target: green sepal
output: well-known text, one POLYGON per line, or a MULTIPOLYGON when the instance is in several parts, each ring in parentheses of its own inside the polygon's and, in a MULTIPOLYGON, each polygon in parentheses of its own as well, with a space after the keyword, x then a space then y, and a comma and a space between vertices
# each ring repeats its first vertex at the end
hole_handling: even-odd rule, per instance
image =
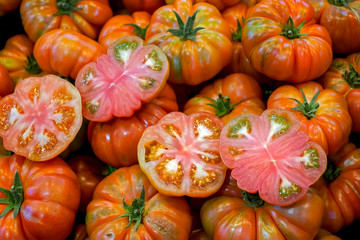
POLYGON ((349 70, 344 72, 344 74, 342 76, 347 82, 350 86, 352 88, 360 88, 360 76, 358 72, 355 69, 351 63, 349 65, 349 70))
POLYGON ((18 214, 22 203, 24 199, 24 195, 23 188, 18 172, 16 172, 14 178, 14 182, 10 190, 5 189, 0 187, 0 192, 1 192, 8 196, 8 198, 1 198, 0 200, 0 204, 6 204, 8 205, 3 211, 0 216, 0 218, 1 218, 6 215, 6 214, 12 210, 13 210, 13 216, 15 220, 18 214))
POLYGON ((328 184, 335 180, 339 176, 341 172, 341 168, 335 168, 334 162, 328 161, 327 166, 327 168, 323 176, 325 180, 328 184))
POLYGON ((220 118, 228 114, 239 104, 245 100, 246 99, 243 99, 240 101, 234 104, 231 104, 230 102, 230 98, 227 96, 223 97, 222 94, 218 94, 218 98, 215 100, 209 97, 205 96, 203 97, 209 100, 214 103, 209 103, 205 104, 213 107, 217 110, 216 111, 215 115, 220 118))
POLYGON ((196 16, 198 12, 198 10, 196 10, 193 15, 193 16, 187 18, 187 21, 185 25, 184 23, 179 15, 176 11, 173 11, 176 17, 179 27, 179 29, 168 29, 167 31, 179 37, 182 41, 189 40, 195 41, 196 39, 196 33, 201 30, 205 28, 204 27, 200 27, 193 29, 194 24, 196 16))
POLYGON ((82 9, 83 8, 75 7, 75 5, 79 2, 83 0, 57 0, 57 4, 58 12, 57 12, 52 16, 64 15, 68 15, 74 18, 73 13, 74 11, 82 9))
POLYGON ((288 98, 295 101, 298 103, 298 106, 291 108, 291 110, 295 110, 300 111, 305 115, 308 120, 309 120, 314 117, 314 118, 318 119, 317 118, 315 115, 317 110, 320 105, 316 101, 316 100, 320 93, 320 90, 315 94, 310 103, 308 103, 304 93, 302 89, 300 89, 300 90, 302 94, 304 104, 298 100, 293 98, 288 98))
POLYGON ((300 33, 301 29, 304 27, 305 23, 305 21, 302 22, 299 26, 295 28, 293 19, 292 19, 290 15, 289 17, 286 24, 284 29, 283 30, 281 34, 282 35, 289 39, 293 39, 298 38, 301 36, 308 36, 308 34, 302 33, 300 33))
POLYGON ((246 202, 247 206, 251 207, 255 209, 264 205, 265 203, 265 201, 261 199, 258 193, 253 194, 243 190, 241 190, 242 197, 245 202, 246 202))
POLYGON ((27 56, 25 71, 29 73, 30 74, 35 75, 39 74, 43 71, 38 64, 33 54, 34 53, 29 53, 31 54, 27 56))
POLYGON ((149 26, 148 24, 146 27, 142 28, 139 26, 135 24, 124 24, 126 25, 134 27, 134 30, 131 32, 136 34, 136 35, 144 40, 145 40, 145 36, 148 28, 149 26))

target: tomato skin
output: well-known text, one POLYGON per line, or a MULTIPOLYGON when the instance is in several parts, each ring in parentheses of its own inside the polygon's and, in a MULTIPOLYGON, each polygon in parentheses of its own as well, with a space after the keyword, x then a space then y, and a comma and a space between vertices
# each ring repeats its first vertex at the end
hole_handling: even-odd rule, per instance
POLYGON ((132 165, 134 166, 121 168, 116 171, 101 181, 95 190, 93 199, 90 203, 87 209, 86 222, 87 229, 90 239, 105 239, 106 234, 110 234, 118 239, 187 239, 190 232, 191 224, 191 218, 190 209, 185 199, 180 197, 171 197, 163 195, 157 192, 151 184, 138 165, 132 165), (123 205, 123 200, 130 205, 134 199, 139 198, 143 185, 145 190, 145 210, 143 214, 142 221, 137 231, 135 229, 135 223, 131 224, 129 228, 125 228, 128 224, 128 217, 117 218, 125 212, 123 205))
POLYGON ((222 68, 230 63, 231 57, 231 39, 229 27, 219 12, 214 6, 204 3, 200 3, 193 5, 190 0, 178 0, 172 5, 167 5, 160 8, 152 15, 149 27, 147 31, 145 40, 149 43, 159 46, 167 56, 170 64, 170 73, 169 82, 178 84, 197 85, 214 77, 222 68), (205 29, 198 31, 195 35, 195 41, 189 39, 183 40, 168 31, 169 29, 178 28, 178 24, 173 11, 177 12, 185 23, 188 18, 192 16, 197 9, 198 11, 193 28, 204 27, 205 29))
POLYGON ((280 108, 290 110, 300 121, 301 127, 309 136, 311 141, 318 143, 325 151, 327 153, 335 153, 343 145, 347 142, 351 131, 352 121, 348 111, 348 106, 344 97, 335 91, 330 89, 323 89, 319 83, 311 81, 305 83, 294 85, 285 85, 278 88, 271 94, 268 100, 267 105, 268 108, 280 108), (303 103, 303 98, 300 89, 304 91, 307 100, 309 103, 316 93, 320 90, 320 93, 316 101, 319 105, 314 118, 313 116, 310 120, 300 111, 290 109, 298 105, 298 103, 290 98, 296 99, 303 103))
POLYGON ((74 6, 77 8, 81 8, 72 12, 73 16, 66 14, 53 15, 60 11, 57 5, 57 0, 39 0, 35 1, 31 0, 25 0, 21 2, 20 13, 25 32, 34 43, 37 39, 45 33, 55 29, 67 29, 82 33, 90 38, 95 40, 97 37, 101 27, 113 14, 111 9, 107 0, 92 0, 80 1, 74 6))
MULTIPOLYGON (((0 239, 7 239, 31 240, 40 239, 65 239, 70 233, 72 229, 79 204, 80 196, 80 189, 76 176, 69 166, 64 161, 59 158, 55 158, 45 162, 34 162, 16 154, 9 157, 4 157, 0 158, 0 173, 2 177, 0 182, 0 186, 8 190, 12 185, 15 172, 19 173, 24 192, 24 200, 16 219, 13 218, 13 210, 0 219, 0 239)), ((0 203, 0 213, 4 210, 7 205, 0 203)), ((7 196, 0 192, 0 199, 7 196)))
POLYGON ((168 113, 179 110, 176 101, 176 95, 168 83, 158 97, 148 103, 144 104, 132 117, 115 118, 107 122, 102 123, 96 122, 90 122, 88 128, 88 139, 96 156, 102 161, 115 167, 131 166, 138 162, 137 153, 137 145, 143 132, 146 128, 155 124, 164 116, 168 113))
POLYGON ((165 0, 122 0, 124 7, 130 11, 130 12, 141 11, 145 11, 151 13, 152 13, 160 7, 164 5, 165 5, 165 0))
POLYGON ((82 34, 73 31, 62 29, 56 29, 41 36, 37 41, 34 48, 34 55, 40 67, 45 71, 49 73, 57 73, 64 77, 69 77, 75 79, 80 69, 85 65, 90 62, 96 61, 99 56, 106 53, 106 50, 98 43, 82 34))
POLYGON ((360 113, 360 89, 355 89, 349 93, 346 97, 349 107, 349 112, 353 121, 353 125, 352 130, 355 132, 360 132, 360 117, 359 119, 360 113))
POLYGON ((0 98, 9 94, 13 92, 13 84, 9 74, 7 70, 4 66, 0 64, 0 98))
POLYGON ((332 60, 331 37, 325 28, 314 23, 314 11, 311 5, 306 1, 287 0, 283 1, 279 1, 265 0, 250 9, 247 14, 247 20, 243 28, 242 35, 242 42, 247 56, 256 70, 275 80, 297 83, 304 82, 318 78, 325 72, 330 65, 332 60), (293 19, 295 28, 304 22, 305 24, 300 31, 301 34, 307 34, 308 36, 301 35, 292 39, 284 34, 283 30, 288 23, 289 15, 293 19))
POLYGON ((312 240, 320 228, 324 207, 324 201, 315 193, 310 190, 302 200, 290 206, 285 207, 281 207, 274 205, 265 204, 259 207, 255 208, 248 206, 243 199, 225 196, 217 197, 206 202, 201 209, 200 214, 203 226, 205 231, 211 239, 261 239, 285 239, 284 235, 289 239, 312 240))
POLYGON ((4 16, 7 13, 13 10, 14 10, 20 6, 21 0, 1 0, 0 3, 0 16, 4 16))
POLYGON ((338 236, 332 234, 324 229, 320 229, 320 230, 316 236, 315 236, 314 240, 341 240, 341 238, 337 237, 338 236))
POLYGON ((232 74, 222 79, 221 78, 206 86, 195 96, 186 103, 183 110, 185 114, 189 115, 193 113, 202 112, 206 112, 215 115, 216 113, 216 109, 206 104, 213 103, 205 97, 211 98, 217 100, 220 93, 224 98, 226 96, 230 98, 231 104, 235 104, 241 101, 230 113, 220 118, 224 124, 225 124, 233 118, 243 113, 251 113, 259 115, 265 110, 265 106, 261 99, 262 97, 262 91, 258 82, 251 77, 241 73, 232 74))
POLYGON ((109 19, 105 24, 101 30, 98 41, 105 49, 108 49, 113 42, 120 38, 124 36, 137 36, 141 37, 134 32, 134 27, 125 25, 126 24, 135 24, 141 28, 145 28, 150 22, 151 15, 147 12, 143 11, 139 11, 132 13, 132 15, 117 15, 109 19))
POLYGON ((335 168, 341 168, 340 173, 334 180, 327 183, 324 178, 321 178, 314 187, 318 189, 320 195, 325 200, 325 209, 322 228, 323 228, 333 233, 337 232, 344 226, 350 225, 354 220, 360 218, 360 198, 358 194, 358 189, 360 189, 360 148, 353 149, 353 143, 348 143, 345 147, 336 154, 334 158, 330 158, 330 160, 334 165, 335 168), (347 154, 341 158, 337 158, 336 155, 344 155, 345 152, 347 154))

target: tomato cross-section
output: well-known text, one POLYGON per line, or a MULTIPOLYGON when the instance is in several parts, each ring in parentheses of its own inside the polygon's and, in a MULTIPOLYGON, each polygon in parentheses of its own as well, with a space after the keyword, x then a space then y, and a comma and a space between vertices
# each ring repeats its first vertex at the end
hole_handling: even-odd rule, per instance
POLYGON ((22 80, 16 87, 14 93, 3 98, 0 102, 0 135, 3 139, 5 148, 32 160, 39 161, 47 160, 57 156, 69 145, 76 135, 80 128, 82 122, 81 107, 81 96, 75 87, 67 81, 54 75, 48 75, 43 77, 33 77, 22 80))
POLYGON ((227 169, 221 160, 219 152, 219 145, 220 135, 223 124, 220 119, 213 115, 206 113, 198 113, 187 116, 180 112, 174 112, 164 116, 157 124, 149 127, 145 130, 138 144, 138 157, 140 166, 156 189, 161 193, 173 196, 181 196, 185 195, 193 197, 206 197, 216 192, 221 186, 224 180, 227 169))
POLYGON ((316 143, 309 141, 308 135, 304 132, 299 130, 300 124, 296 117, 290 112, 286 110, 276 109, 268 109, 260 116, 252 114, 243 114, 232 119, 223 129, 221 133, 220 148, 220 155, 226 166, 233 170, 231 174, 237 181, 238 187, 243 190, 253 193, 259 192, 260 197, 268 203, 282 206, 289 205, 299 200, 306 194, 309 187, 312 184, 325 172, 327 159, 324 150, 316 143))

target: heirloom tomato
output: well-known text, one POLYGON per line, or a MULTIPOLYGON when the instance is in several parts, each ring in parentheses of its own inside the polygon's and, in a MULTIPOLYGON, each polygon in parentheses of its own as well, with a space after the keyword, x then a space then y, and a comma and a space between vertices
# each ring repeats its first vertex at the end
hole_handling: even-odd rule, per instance
POLYGON ((33 76, 41 76, 46 74, 39 66, 33 54, 34 43, 24 34, 18 34, 11 37, 7 40, 4 48, 0 52, 0 65, 2 65, 7 69, 12 80, 14 86, 23 79, 33 76))
POLYGON ((14 154, 10 157, 0 157, 0 238, 4 240, 16 239, 17 240, 44 240, 48 239, 57 240, 64 240, 71 232, 79 205, 80 195, 79 185, 76 176, 69 166, 61 159, 57 157, 44 162, 36 162, 26 159, 25 157, 14 154))
POLYGON ((348 104, 349 112, 351 116, 352 120, 352 131, 356 132, 360 132, 360 67, 360 53, 355 53, 350 55, 345 58, 338 58, 334 59, 330 67, 324 75, 320 78, 320 82, 324 88, 332 89, 342 94, 346 99, 348 104))
POLYGON ((271 94, 268 100, 267 105, 268 108, 280 108, 290 110, 300 121, 302 130, 304 130, 309 136, 311 141, 318 143, 325 151, 327 153, 335 153, 344 144, 348 141, 352 125, 351 117, 348 111, 348 106, 345 98, 339 93, 330 89, 323 89, 319 83, 310 81, 308 82, 296 85, 285 85, 278 88, 271 94))
POLYGON ((98 57, 107 52, 100 44, 80 33, 69 30, 61 29, 57 29, 46 33, 37 40, 34 49, 34 55, 40 67, 46 72, 54 74, 59 74, 63 77, 69 77, 75 79, 80 69, 87 63, 95 61, 98 57))
POLYGON ((31 77, 23 80, 17 85, 13 94, 8 95, 0 100, 0 135, 3 139, 5 148, 35 161, 42 161, 50 159, 61 153, 72 141, 80 128, 82 120, 81 109, 81 96, 75 87, 67 81, 54 75, 48 75, 41 77, 31 77))
POLYGON ((85 35, 92 39, 96 39, 101 28, 108 19, 112 17, 113 13, 109 5, 108 0, 31 0, 22 0, 20 8, 20 13, 25 32, 30 38, 34 42, 45 33, 55 29, 68 29, 85 35))
POLYGON ((334 233, 339 231, 344 226, 350 225, 354 220, 360 218, 360 198, 359 194, 360 188, 360 148, 353 149, 354 145, 355 144, 349 143, 340 151, 335 156, 339 154, 344 156, 341 158, 329 158, 328 166, 326 171, 322 178, 314 185, 318 190, 325 202, 325 210, 323 220, 322 228, 334 233))
POLYGON ((332 47, 334 52, 343 54, 346 53, 353 53, 360 50, 360 1, 356 0, 308 0, 308 2, 312 4, 315 10, 316 14, 315 14, 317 22, 323 26, 327 29, 331 37, 332 41, 332 47))
POLYGON ((113 42, 124 36, 137 36, 143 39, 145 39, 146 30, 150 22, 151 15, 144 11, 137 11, 131 15, 117 15, 109 19, 105 24, 101 30, 98 41, 104 48, 108 49, 113 42))
POLYGON ((247 56, 256 70, 275 80, 292 82, 296 83, 303 82, 315 79, 321 76, 331 64, 332 56, 331 38, 326 29, 322 26, 315 24, 313 7, 306 1, 300 0, 286 0, 280 1, 268 0, 264 0, 247 11, 247 19, 243 27, 242 36, 242 41, 246 56, 247 56))
POLYGON ((0 64, 0 99, 5 96, 13 92, 13 84, 7 69, 4 66, 0 64))
POLYGON ((309 137, 305 132, 300 130, 300 123, 296 116, 289 111, 280 109, 268 109, 260 116, 248 113, 245 113, 238 116, 229 121, 222 130, 220 138, 220 156, 225 165, 232 170, 231 175, 237 182, 238 187, 243 190, 252 193, 258 192, 261 199, 271 204, 286 206, 291 205, 305 196, 309 188, 324 172, 326 168, 326 155, 324 151, 317 143, 309 141, 309 137))
POLYGON ((192 4, 191 0, 176 0, 174 4, 161 7, 152 15, 149 27, 146 34, 146 38, 147 43, 155 44, 161 48, 168 57, 170 64, 170 73, 169 82, 178 84, 197 85, 210 79, 220 72, 221 69, 230 63, 231 57, 231 36, 229 27, 219 12, 214 6, 204 3, 192 4))
POLYGON ((169 74, 169 64, 165 55, 157 46, 149 44, 144 45, 143 40, 136 36, 125 36, 114 42, 108 49, 107 53, 100 56, 96 62, 89 63, 82 68, 76 78, 75 86, 77 87, 81 94, 83 106, 83 113, 84 117, 91 121, 105 122, 110 120, 115 117, 131 117, 136 110, 140 109, 142 104, 150 101, 156 97, 164 87, 169 74))
POLYGON ((184 107, 184 113, 190 115, 188 114, 199 112, 207 112, 217 116, 226 124, 231 119, 243 113, 253 113, 259 115, 265 110, 265 106, 261 99, 262 99, 262 91, 258 82, 251 77, 240 73, 229 75, 223 79, 218 79, 206 86, 194 97, 187 102, 184 107))
POLYGON ((88 129, 88 139, 96 156, 102 161, 115 167, 129 166, 138 163, 137 152, 137 145, 145 129, 150 126, 155 124, 164 116, 168 113, 178 110, 175 94, 171 87, 167 84, 161 93, 154 99, 148 103, 144 104, 139 110, 135 112, 133 116, 129 117, 115 118, 106 122, 90 122, 88 129))
POLYGON ((1 0, 0 3, 0 16, 4 16, 7 13, 16 9, 20 6, 21 0, 1 0))
POLYGON ((151 13, 152 13, 160 7, 164 5, 165 5, 165 0, 124 0, 122 1, 125 8, 131 12, 140 11, 145 11, 151 13))
POLYGON ((121 168, 114 172, 99 183, 95 190, 93 199, 87 207, 86 223, 87 229, 90 239, 166 239, 187 240, 190 232, 191 224, 191 218, 190 209, 186 201, 183 197, 170 197, 157 192, 138 165, 132 165, 134 166, 121 168))
POLYGON ((307 192, 303 199, 292 205, 284 207, 269 204, 260 199, 258 195, 250 194, 243 190, 243 199, 234 197, 222 196, 211 199, 206 202, 201 209, 200 214, 203 227, 210 239, 218 239, 239 240, 237 239, 260 240, 270 239, 283 240, 287 239, 298 240, 312 240, 320 229, 324 206, 322 199, 316 193, 312 191, 307 192))
POLYGON ((226 173, 226 168, 221 160, 219 152, 219 142, 220 134, 223 124, 216 116, 204 112, 192 114, 188 116, 180 112, 173 112, 166 115, 155 125, 148 127, 144 132, 138 144, 138 158, 140 166, 148 177, 153 186, 161 193, 172 196, 208 197, 217 191, 223 183, 226 173))

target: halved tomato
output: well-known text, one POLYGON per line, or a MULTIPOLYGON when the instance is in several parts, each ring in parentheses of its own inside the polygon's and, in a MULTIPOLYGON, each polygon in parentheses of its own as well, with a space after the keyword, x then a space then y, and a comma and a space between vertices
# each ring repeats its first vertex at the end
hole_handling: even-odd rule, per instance
POLYGON ((35 161, 42 161, 50 159, 61 153, 72 141, 80 128, 82 120, 81 109, 81 96, 75 87, 67 81, 54 75, 47 75, 43 77, 31 77, 23 80, 17 84, 13 94, 8 95, 0 100, 0 136, 3 137, 5 148, 35 161))
POLYGON ((279 109, 268 109, 260 116, 253 114, 246 113, 234 118, 227 123, 221 132, 220 143, 220 154, 223 161, 228 168, 233 169, 231 175, 237 180, 237 184, 239 188, 248 192, 253 193, 259 192, 260 197, 265 201, 271 204, 285 206, 292 204, 304 197, 308 190, 309 186, 315 182, 325 171, 327 158, 325 152, 319 145, 314 142, 309 141, 308 135, 304 132, 300 130, 300 123, 295 116, 290 111, 279 109))
POLYGON ((224 181, 227 169, 221 160, 219 152, 219 144, 220 134, 223 124, 220 119, 213 115, 208 113, 197 113, 187 116, 183 113, 179 112, 173 112, 166 115, 155 125, 148 127, 144 132, 138 144, 138 158, 140 166, 151 182, 154 187, 160 192, 167 195, 174 196, 206 197, 216 192, 221 186, 224 181))
POLYGON ((148 102, 157 96, 164 87, 169 74, 169 64, 166 55, 156 45, 143 45, 143 40, 136 36, 125 36, 114 42, 108 49, 107 55, 101 55, 96 62, 89 63, 82 68, 77 75, 75 85, 81 93, 84 117, 92 121, 104 122, 110 120, 114 117, 128 117, 132 116, 134 112, 140 108, 143 102, 148 102))

